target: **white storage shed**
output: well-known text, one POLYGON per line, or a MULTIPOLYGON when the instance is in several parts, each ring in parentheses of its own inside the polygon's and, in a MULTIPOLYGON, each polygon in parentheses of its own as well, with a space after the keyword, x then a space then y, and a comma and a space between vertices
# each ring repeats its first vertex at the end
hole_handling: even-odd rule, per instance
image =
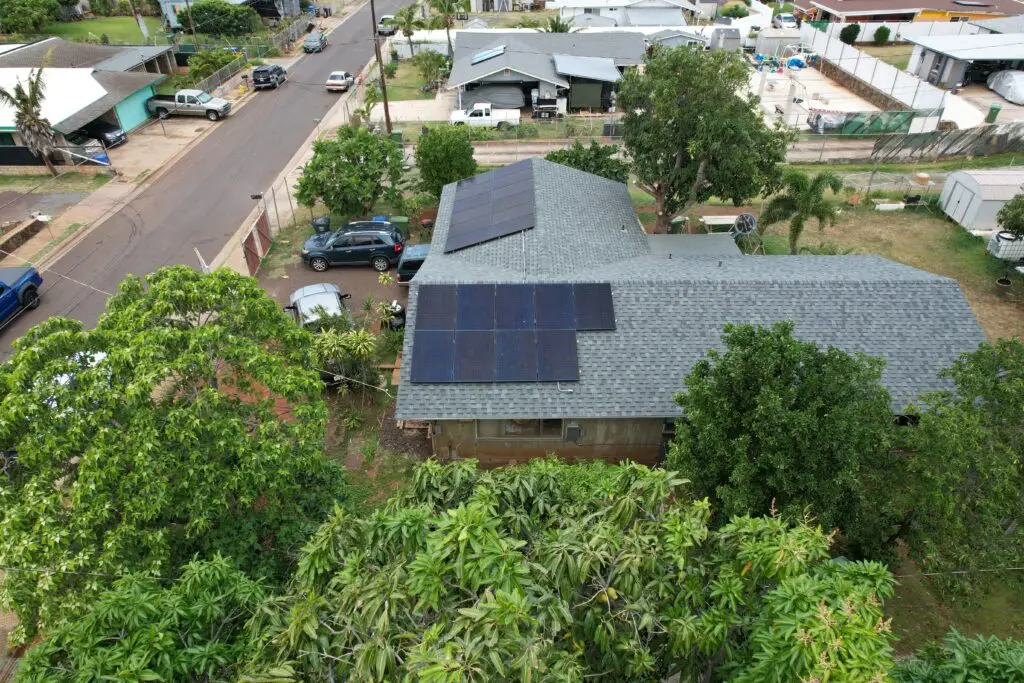
POLYGON ((1001 168, 999 169, 968 170, 951 173, 947 178, 940 197, 940 206, 949 217, 971 232, 990 232, 997 229, 996 216, 1004 204, 1018 194, 1024 192, 1024 168, 1001 168))

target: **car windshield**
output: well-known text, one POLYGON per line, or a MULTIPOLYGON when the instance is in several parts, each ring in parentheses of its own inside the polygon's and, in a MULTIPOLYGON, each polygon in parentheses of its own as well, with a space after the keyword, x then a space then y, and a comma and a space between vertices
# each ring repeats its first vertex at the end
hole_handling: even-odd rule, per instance
POLYGON ((788 14, 782 14, 778 16, 781 22, 794 22, 795 24, 795 19, 794 15, 788 14))
POLYGON ((204 92, 197 96, 197 100, 201 103, 206 103, 212 100, 212 97, 208 94, 204 92))
POLYGON ((330 80, 343 80, 346 78, 345 77, 344 73, 340 72, 335 72, 330 75, 330 80))
POLYGON ((313 34, 306 38, 305 42, 309 44, 315 44, 319 42, 320 38, 319 34, 313 34))

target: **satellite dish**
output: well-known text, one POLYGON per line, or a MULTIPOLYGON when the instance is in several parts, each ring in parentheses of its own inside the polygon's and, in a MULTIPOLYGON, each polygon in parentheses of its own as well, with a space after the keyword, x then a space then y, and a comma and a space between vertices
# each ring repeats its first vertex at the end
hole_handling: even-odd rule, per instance
POLYGON ((731 233, 734 237, 737 236, 750 235, 756 231, 757 224, 757 220, 755 216, 749 213, 744 213, 736 217, 731 233))

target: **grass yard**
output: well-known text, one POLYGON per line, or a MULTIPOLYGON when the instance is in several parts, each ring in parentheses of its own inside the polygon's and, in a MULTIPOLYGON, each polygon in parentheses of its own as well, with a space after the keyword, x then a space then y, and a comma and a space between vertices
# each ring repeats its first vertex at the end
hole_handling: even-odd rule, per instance
POLYGON ((943 161, 897 164, 845 164, 841 163, 805 164, 786 164, 783 168, 801 170, 810 173, 829 171, 837 173, 862 173, 874 170, 883 173, 945 172, 966 169, 992 168, 1024 165, 1024 154, 1003 153, 989 156, 976 157, 969 159, 955 159, 943 161))
POLYGON ((92 34, 98 38, 104 34, 108 36, 110 42, 116 44, 144 44, 155 40, 159 44, 166 44, 165 31, 159 18, 147 17, 143 18, 150 34, 150 41, 146 41, 133 17, 100 17, 76 22, 54 22, 44 28, 43 33, 50 34, 72 41, 84 41, 92 34))
POLYGON ((91 192, 101 187, 111 179, 110 175, 106 173, 91 174, 87 173, 68 172, 55 177, 47 175, 0 175, 0 191, 34 192, 39 193, 66 192, 91 192))
MULTIPOLYGON (((516 28, 524 20, 546 25, 548 18, 558 16, 559 9, 522 12, 487 12, 470 14, 470 19, 480 19, 486 22, 490 28, 516 28)), ((462 22, 456 22, 456 27, 461 27, 462 22)))
POLYGON ((422 92, 420 89, 425 83, 418 70, 407 61, 402 61, 399 65, 395 77, 387 80, 387 93, 390 101, 414 100, 431 100, 436 98, 436 92, 422 92))
POLYGON ((862 51, 896 67, 901 70, 906 70, 913 50, 913 46, 908 44, 877 46, 870 44, 859 46, 862 51))

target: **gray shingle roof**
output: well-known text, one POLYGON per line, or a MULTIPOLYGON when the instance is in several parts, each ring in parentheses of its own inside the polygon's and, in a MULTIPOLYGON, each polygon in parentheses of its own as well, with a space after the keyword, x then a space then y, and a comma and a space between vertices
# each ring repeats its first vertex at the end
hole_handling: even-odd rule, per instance
POLYGON ((49 54, 48 67, 57 68, 91 67, 111 71, 125 71, 172 48, 168 46, 127 46, 97 45, 65 41, 58 38, 50 38, 4 53, 0 55, 0 67, 25 68, 40 67, 49 54))
POLYGON ((647 236, 647 242, 652 255, 673 258, 692 256, 741 256, 742 254, 733 237, 727 233, 715 233, 713 234, 652 234, 647 236))
POLYGON ((169 46, 155 46, 139 45, 137 46, 127 46, 123 48, 116 54, 96 64, 94 68, 109 71, 128 71, 173 49, 169 46))
POLYGON ((622 185, 534 159, 539 228, 446 255, 441 252, 454 188, 445 188, 434 234, 434 249, 412 283, 396 416, 400 419, 565 418, 672 417, 679 413, 673 399, 689 369, 712 348, 718 348, 725 323, 769 324, 781 320, 793 320, 798 338, 879 357, 888 362, 882 380, 892 394, 894 411, 899 411, 923 392, 948 387, 936 375, 961 353, 973 350, 985 338, 956 282, 876 256, 695 256, 669 259, 651 252, 634 216, 625 233, 621 231, 628 193, 622 185), (425 283, 520 282, 611 282, 617 330, 577 333, 580 381, 557 386, 551 383, 427 384, 410 382, 418 288, 425 283), (586 248, 590 235, 601 241, 586 248))
POLYGON ((455 37, 453 67, 449 79, 449 88, 475 81, 493 73, 509 69, 564 87, 569 83, 555 71, 553 55, 558 54, 585 57, 611 57, 618 67, 642 64, 645 53, 645 42, 641 33, 629 32, 571 33, 567 34, 547 33, 499 33, 459 32, 455 37), (504 54, 476 64, 471 64, 473 55, 501 45, 505 46, 504 54))
POLYGON ((79 128, 101 116, 127 97, 147 86, 165 79, 166 75, 143 72, 93 71, 92 77, 107 91, 107 94, 79 111, 72 116, 54 125, 54 129, 62 133, 69 133, 79 128))

